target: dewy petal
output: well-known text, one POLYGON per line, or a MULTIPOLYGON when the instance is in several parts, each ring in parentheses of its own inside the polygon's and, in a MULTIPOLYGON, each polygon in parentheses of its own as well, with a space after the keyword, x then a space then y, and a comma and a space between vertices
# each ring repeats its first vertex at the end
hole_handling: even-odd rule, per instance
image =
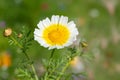
POLYGON ((58 24, 59 20, 59 16, 57 16, 53 15, 51 19, 51 23, 54 24, 58 24))

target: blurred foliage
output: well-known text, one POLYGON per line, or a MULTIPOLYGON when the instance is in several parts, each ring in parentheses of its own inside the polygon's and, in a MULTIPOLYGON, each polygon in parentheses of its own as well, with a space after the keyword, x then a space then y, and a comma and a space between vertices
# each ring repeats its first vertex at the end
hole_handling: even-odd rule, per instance
MULTIPOLYGON (((8 78, 12 80, 14 80, 14 69, 19 65, 15 64, 20 62, 19 61, 24 57, 18 48, 15 52, 15 46, 10 46, 8 43, 8 39, 3 36, 3 32, 6 27, 11 27, 11 28, 19 33, 21 33, 22 27, 26 26, 33 32, 38 22, 46 17, 49 17, 54 14, 67 16, 71 19, 69 20, 74 20, 80 32, 80 37, 81 39, 85 39, 88 43, 88 48, 86 53, 94 56, 94 60, 90 63, 86 63, 87 69, 86 71, 88 76, 88 80, 118 80, 120 79, 119 74, 120 76, 120 60, 119 56, 120 56, 119 52, 120 46, 120 1, 118 0, 0 0, 0 53, 1 55, 3 51, 8 51, 12 58, 12 63, 11 67, 9 67, 7 71, 2 70, 1 66, 0 69, 0 76, 2 80, 8 80, 5 78, 8 78), (112 15, 110 11, 112 8, 114 13, 112 15), (7 74, 7 77, 3 76, 7 74), (108 7, 106 6, 109 5, 108 7)), ((27 51, 31 57, 35 60, 36 66, 40 66, 42 65, 38 65, 42 63, 42 59, 48 59, 50 55, 50 51, 40 46, 37 42, 33 41, 33 45, 27 51)), ((56 60, 59 56, 59 54, 63 54, 63 51, 65 51, 65 49, 61 50, 57 50, 55 53, 56 60)))

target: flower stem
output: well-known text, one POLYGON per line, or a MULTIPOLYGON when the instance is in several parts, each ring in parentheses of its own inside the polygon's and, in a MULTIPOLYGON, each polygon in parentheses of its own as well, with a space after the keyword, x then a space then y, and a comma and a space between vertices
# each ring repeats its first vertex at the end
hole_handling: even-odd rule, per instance
POLYGON ((35 80, 39 80, 37 75, 33 64, 31 64, 32 69, 35 77, 35 80))
POLYGON ((51 53, 50 59, 53 57, 55 50, 54 48, 51 53))
POLYGON ((53 49, 50 56, 47 69, 48 71, 49 67, 49 66, 52 60, 53 54, 54 56, 55 49, 53 49))
MULTIPOLYGON (((69 66, 70 64, 71 59, 65 66, 62 70, 61 73, 64 73, 69 66)), ((60 80, 60 79, 62 76, 62 74, 60 74, 57 78, 56 80, 60 80)))
MULTIPOLYGON (((34 74, 35 80, 39 80, 35 70, 35 68, 33 64, 34 63, 30 63, 30 65, 34 74)), ((10 36, 10 38, 14 41, 17 46, 18 44, 18 47, 22 48, 20 49, 25 48, 20 44, 19 43, 14 37, 10 36)), ((27 51, 23 51, 23 52, 28 60, 31 61, 31 60, 27 53, 25 52, 27 51)))
POLYGON ((47 78, 44 80, 48 80, 46 79, 48 78, 49 78, 50 74, 51 75, 51 71, 49 72, 49 71, 50 65, 53 59, 52 60, 55 50, 56 49, 53 49, 49 58, 49 60, 47 68, 46 68, 48 73, 49 73, 49 74, 47 78))
POLYGON ((24 47, 20 44, 18 42, 14 37, 10 36, 10 38, 14 41, 17 46, 18 44, 18 47, 22 48, 24 47))
MULTIPOLYGON (((30 65, 34 74, 35 80, 39 80, 35 70, 35 68, 33 64, 34 63, 30 63, 30 65)), ((27 53, 25 52, 23 52, 28 60, 30 61, 31 60, 27 53)))

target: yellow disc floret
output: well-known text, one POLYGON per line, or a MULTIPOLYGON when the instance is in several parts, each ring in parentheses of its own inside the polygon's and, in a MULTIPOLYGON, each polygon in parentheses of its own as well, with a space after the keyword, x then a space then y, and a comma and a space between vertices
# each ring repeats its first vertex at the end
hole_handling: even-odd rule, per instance
POLYGON ((53 45, 61 45, 65 44, 68 40, 70 36, 70 33, 67 27, 59 24, 55 24, 51 25, 49 27, 45 28, 45 30, 43 32, 43 37, 48 44, 53 45))

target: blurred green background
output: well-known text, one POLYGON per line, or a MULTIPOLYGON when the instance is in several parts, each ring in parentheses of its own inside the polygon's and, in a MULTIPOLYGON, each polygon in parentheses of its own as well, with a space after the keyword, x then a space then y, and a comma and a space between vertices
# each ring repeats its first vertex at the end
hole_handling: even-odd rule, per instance
MULTIPOLYGON (((39 21, 47 17, 51 18, 52 15, 61 15, 68 16, 70 20, 74 20, 78 28, 80 33, 80 37, 84 39, 88 42, 88 48, 87 53, 94 55, 94 59, 87 65, 88 69, 86 72, 88 73, 88 80, 120 80, 120 0, 0 0, 0 54, 1 54, 6 51, 10 54, 12 60, 11 62, 11 66, 7 69, 9 70, 2 71, 2 67, 0 66, 1 69, 0 74, 0 80, 16 80, 12 78, 14 77, 14 76, 13 72, 17 62, 17 58, 23 57, 20 53, 19 55, 19 50, 15 51, 15 47, 14 46, 10 46, 8 42, 8 39, 3 36, 3 32, 6 27, 9 27, 18 32, 24 25, 31 29, 33 31, 39 21), (5 79, 6 77, 10 79, 5 79)), ((49 55, 50 51, 42 47, 35 41, 33 41, 33 44, 28 51, 29 55, 32 56, 33 60, 37 60, 34 62, 39 65, 41 61, 41 59, 46 58, 48 58, 50 54, 49 55)), ((65 50, 57 50, 56 54, 57 53, 60 53, 65 50)))

